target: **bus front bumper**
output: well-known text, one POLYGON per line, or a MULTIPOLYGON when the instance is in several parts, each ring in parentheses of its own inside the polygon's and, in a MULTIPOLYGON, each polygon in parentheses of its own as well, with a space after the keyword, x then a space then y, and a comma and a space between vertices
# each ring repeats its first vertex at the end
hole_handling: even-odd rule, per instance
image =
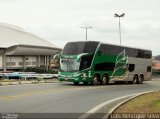
POLYGON ((65 74, 61 74, 58 76, 58 80, 61 81, 75 82, 81 82, 82 80, 81 76, 83 75, 79 74, 67 74, 69 75, 65 74))
POLYGON ((58 80, 61 81, 76 82, 81 82, 82 81, 81 78, 77 77, 59 77, 58 80))

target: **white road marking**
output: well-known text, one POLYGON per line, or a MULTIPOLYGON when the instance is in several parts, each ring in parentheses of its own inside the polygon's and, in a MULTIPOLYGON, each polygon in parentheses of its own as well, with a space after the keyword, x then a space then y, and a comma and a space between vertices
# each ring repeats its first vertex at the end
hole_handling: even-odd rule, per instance
MULTIPOLYGON (((144 94, 152 92, 155 92, 153 91, 147 91, 145 92, 137 93, 123 96, 121 97, 115 98, 108 101, 102 103, 93 108, 84 114, 79 117, 79 119, 86 118, 89 116, 90 116, 90 114, 94 113, 104 106, 109 104, 115 101, 117 101, 121 99, 133 96, 134 97, 144 94)), ((157 91, 156 89, 155 91, 157 91)), ((106 111, 106 113, 107 113, 107 112, 106 111)))

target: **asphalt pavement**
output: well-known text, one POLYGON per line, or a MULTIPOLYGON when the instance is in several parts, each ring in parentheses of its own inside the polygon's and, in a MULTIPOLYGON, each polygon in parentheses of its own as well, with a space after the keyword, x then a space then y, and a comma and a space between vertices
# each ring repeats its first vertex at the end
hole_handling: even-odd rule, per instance
POLYGON ((0 86, 0 113, 77 113, 81 114, 87 112, 98 105, 106 101, 107 101, 120 97, 127 95, 138 93, 146 91, 160 90, 160 79, 153 79, 152 81, 148 81, 143 84, 111 84, 104 86, 98 85, 100 86, 95 86, 89 85, 85 86, 81 84, 77 86, 72 83, 68 82, 53 83, 35 84, 28 84, 4 86, 0 86))

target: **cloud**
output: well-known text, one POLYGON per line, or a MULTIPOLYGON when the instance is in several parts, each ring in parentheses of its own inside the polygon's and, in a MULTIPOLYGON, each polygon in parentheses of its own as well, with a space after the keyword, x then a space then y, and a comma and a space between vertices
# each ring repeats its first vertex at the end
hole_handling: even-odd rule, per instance
POLYGON ((160 0, 136 0, 132 1, 126 0, 0 0, 0 18, 1 22, 5 22, 19 26, 30 32, 34 33, 42 37, 51 42, 59 47, 63 48, 66 43, 70 41, 74 41, 85 40, 85 30, 80 28, 83 26, 92 26, 93 28, 88 30, 88 40, 96 40, 109 43, 119 44, 118 23, 118 19, 113 17, 114 13, 121 13, 125 12, 125 17, 121 19, 122 39, 122 44, 129 46, 133 46, 145 48, 153 50, 153 54, 156 55, 160 54, 158 44, 160 44, 160 13, 159 15, 160 7, 159 8, 160 0))

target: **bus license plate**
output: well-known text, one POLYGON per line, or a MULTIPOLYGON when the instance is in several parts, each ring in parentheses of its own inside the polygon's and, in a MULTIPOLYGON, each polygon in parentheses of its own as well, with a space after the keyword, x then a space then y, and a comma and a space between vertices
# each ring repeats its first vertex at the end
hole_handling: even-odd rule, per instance
POLYGON ((65 78, 65 80, 68 80, 68 78, 65 78))

